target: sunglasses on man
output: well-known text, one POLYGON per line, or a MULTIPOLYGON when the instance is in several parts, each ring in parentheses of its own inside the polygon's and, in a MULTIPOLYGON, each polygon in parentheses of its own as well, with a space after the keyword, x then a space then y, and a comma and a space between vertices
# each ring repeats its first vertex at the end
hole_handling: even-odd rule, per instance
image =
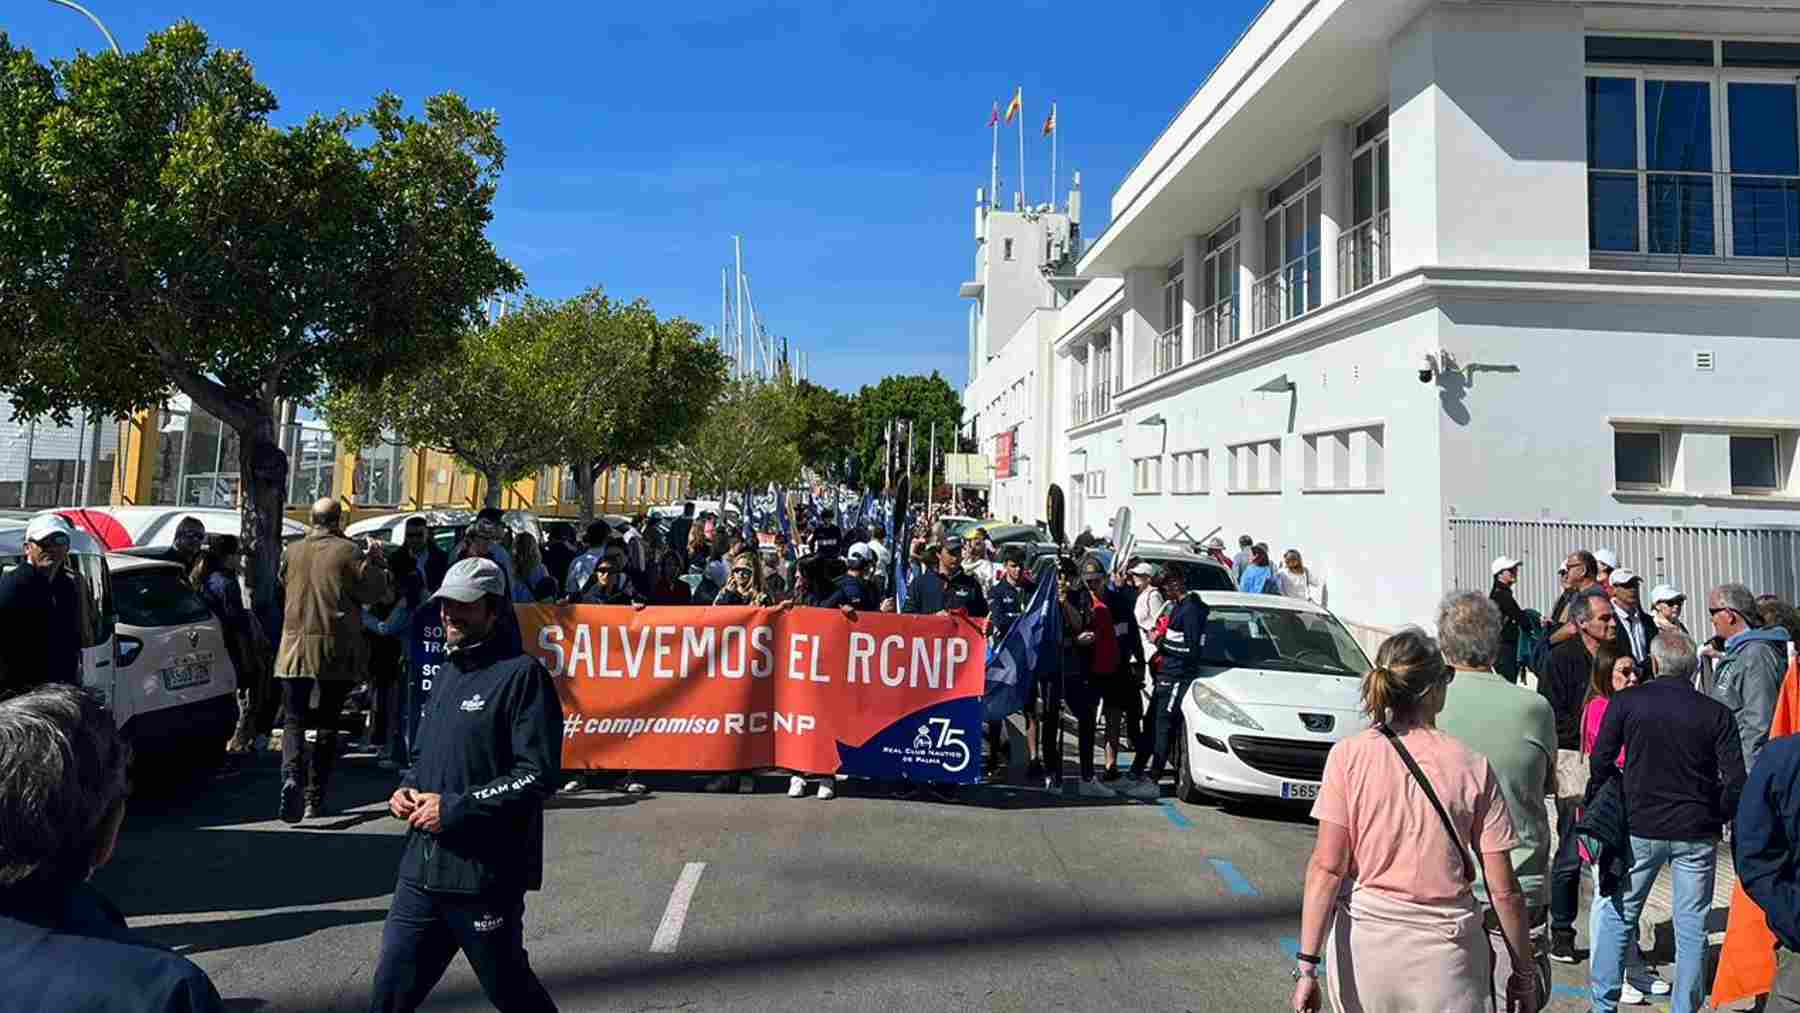
POLYGON ((35 541, 36 544, 43 548, 68 548, 71 543, 69 537, 65 534, 57 532, 35 541))

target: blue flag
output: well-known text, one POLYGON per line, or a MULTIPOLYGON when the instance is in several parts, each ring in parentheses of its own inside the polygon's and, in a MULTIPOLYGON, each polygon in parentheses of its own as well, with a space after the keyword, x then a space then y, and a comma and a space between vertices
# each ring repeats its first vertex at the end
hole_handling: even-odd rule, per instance
POLYGON ((744 490, 742 503, 743 513, 743 539, 752 546, 756 545, 755 529, 753 518, 753 497, 750 487, 746 486, 744 490))
POLYGON ((1039 582, 1027 607, 1002 640, 989 651, 984 697, 987 721, 1000 720, 1023 709, 1030 689, 1036 679, 1060 673, 1061 663, 1062 611, 1057 602, 1057 582, 1053 574, 1039 582))
POLYGON ((785 554, 787 562, 791 562, 796 558, 793 533, 789 513, 789 499, 785 486, 781 486, 777 494, 776 510, 778 517, 779 529, 784 537, 787 546, 785 554))

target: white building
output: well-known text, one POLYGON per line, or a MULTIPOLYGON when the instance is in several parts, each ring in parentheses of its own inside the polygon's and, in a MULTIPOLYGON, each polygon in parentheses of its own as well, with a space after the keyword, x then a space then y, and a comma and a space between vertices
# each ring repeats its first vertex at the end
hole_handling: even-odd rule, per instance
POLYGON ((1797 533, 1780 528, 1800 522, 1800 397, 1794 393, 1800 364, 1800 4, 1790 0, 1533 0, 1272 0, 1116 190, 1108 229, 1086 246, 1076 272, 1089 283, 1054 315, 1055 382, 1039 368, 1033 412, 1048 432, 1050 478, 1068 489, 1072 531, 1131 505, 1139 533, 1245 534, 1305 553, 1339 615, 1376 625, 1429 619, 1446 587, 1488 588, 1487 561, 1502 550, 1526 558, 1522 601, 1546 609, 1557 564, 1569 548, 1615 546, 1630 567, 1697 592, 1725 577, 1793 597, 1797 533))
POLYGON ((1080 181, 1077 173, 1067 207, 1060 212, 1049 205, 1005 211, 996 210, 978 189, 975 208, 976 280, 961 284, 960 295, 972 299, 969 321, 969 382, 963 391, 964 417, 991 469, 988 510, 995 518, 1031 521, 1043 517, 1057 435, 1041 408, 1053 400, 1058 312, 1080 240, 1080 181))

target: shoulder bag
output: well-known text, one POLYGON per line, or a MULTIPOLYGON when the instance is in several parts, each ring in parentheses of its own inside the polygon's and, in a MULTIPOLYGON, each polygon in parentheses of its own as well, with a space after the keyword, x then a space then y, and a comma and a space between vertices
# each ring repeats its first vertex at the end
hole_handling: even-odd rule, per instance
MULTIPOLYGON (((1447 811, 1436 794, 1429 780, 1391 727, 1384 723, 1378 726, 1380 733, 1388 739, 1438 815, 1462 861, 1465 878, 1472 884, 1477 881, 1478 869, 1461 839, 1447 811)), ((1539 949, 1534 969, 1537 980, 1537 1010, 1542 1011, 1548 1004, 1551 984, 1547 953, 1539 949)), ((1491 905, 1482 905, 1483 924, 1488 927, 1489 947, 1504 946, 1512 957, 1510 963, 1516 968, 1520 967, 1517 956, 1499 928, 1497 918, 1493 916, 1491 905)), ((1499 1008, 1505 1009, 1507 982, 1492 982, 1491 987, 1499 1008)))

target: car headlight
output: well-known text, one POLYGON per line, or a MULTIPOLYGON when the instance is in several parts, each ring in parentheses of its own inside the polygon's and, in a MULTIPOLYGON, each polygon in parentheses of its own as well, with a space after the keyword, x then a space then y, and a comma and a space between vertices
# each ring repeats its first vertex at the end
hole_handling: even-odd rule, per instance
POLYGON ((1262 726, 1253 718, 1221 694, 1199 682, 1195 682, 1192 686, 1191 693, 1192 699, 1202 714, 1219 721, 1258 731, 1263 730, 1262 726))

